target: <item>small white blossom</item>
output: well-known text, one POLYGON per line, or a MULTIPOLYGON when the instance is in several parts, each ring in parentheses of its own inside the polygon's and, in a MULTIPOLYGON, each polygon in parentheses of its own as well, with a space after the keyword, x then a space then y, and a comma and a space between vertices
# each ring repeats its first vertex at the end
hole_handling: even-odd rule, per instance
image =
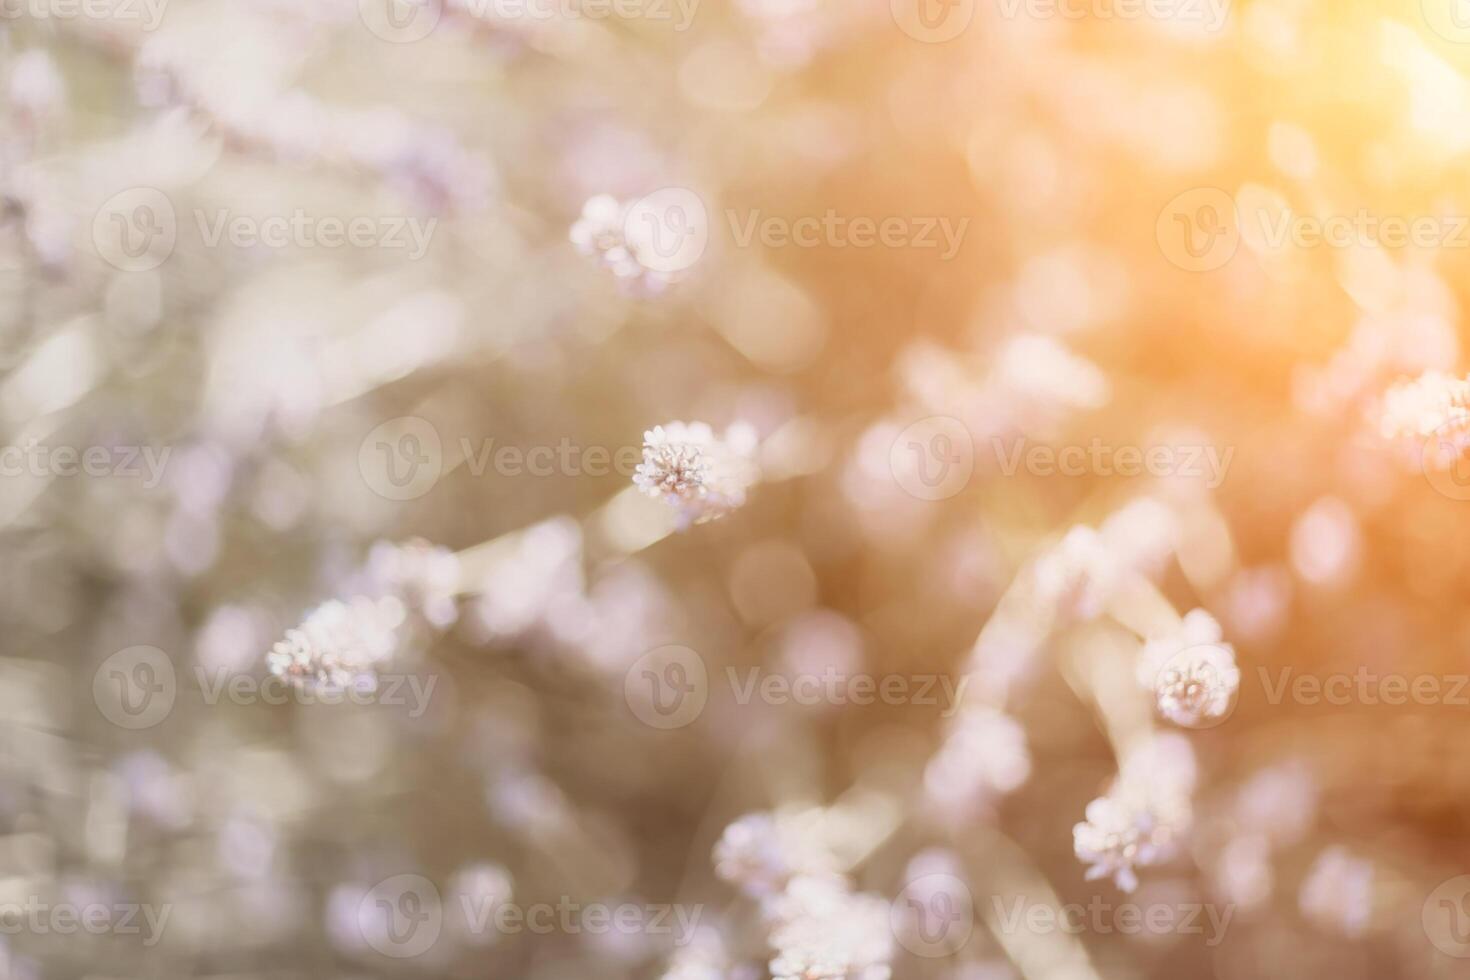
POLYGON ((1299 905, 1304 915, 1323 928, 1354 939, 1364 932, 1371 916, 1374 869, 1369 861, 1354 857, 1341 847, 1333 846, 1323 851, 1307 874, 1299 896, 1299 905))
POLYGON ((32 49, 16 57, 9 77, 8 96, 10 106, 32 121, 53 115, 65 100, 66 85, 52 58, 44 50, 32 49))
POLYGON ((781 818, 768 812, 758 812, 742 816, 727 826, 713 852, 715 870, 719 877, 738 886, 748 894, 757 897, 767 897, 779 893, 793 876, 819 870, 829 862, 822 850, 806 840, 781 818))
POLYGON ((418 611, 435 628, 444 629, 454 624, 458 616, 457 596, 461 588, 459 559, 449 549, 416 539, 401 544, 383 541, 374 544, 368 557, 368 573, 385 593, 400 597, 408 608, 418 611))
POLYGON ((1186 614, 1175 632, 1147 640, 1140 655, 1137 671, 1139 682, 1154 692, 1160 712, 1176 724, 1188 727, 1198 727, 1222 720, 1229 712, 1240 683, 1240 674, 1231 645, 1222 642, 1223 633, 1218 622, 1204 609, 1195 609, 1186 614))
POLYGON ((1085 876, 1088 881, 1111 876, 1118 889, 1131 893, 1138 885, 1136 869, 1160 863, 1172 855, 1170 830, 1143 801, 1122 796, 1105 796, 1094 800, 1087 807, 1085 821, 1074 825, 1074 851, 1079 860, 1091 866, 1085 876))
POLYGON ((1470 379, 1459 379, 1438 371, 1428 371, 1417 378, 1399 381, 1386 391, 1379 407, 1378 426, 1380 433, 1388 439, 1424 440, 1437 434, 1447 434, 1445 430, 1464 432, 1470 422, 1470 379))
POLYGON ((890 904, 874 894, 852 893, 841 876, 804 876, 792 880, 784 894, 767 908, 774 921, 768 941, 778 954, 768 964, 773 980, 889 980, 894 942, 889 920, 890 904))
POLYGON ((961 815, 970 815, 990 809, 996 801, 1020 787, 1030 775, 1031 765, 1024 731, 1018 723, 1003 713, 987 708, 965 710, 956 719, 944 743, 928 764, 924 777, 926 794, 945 811, 961 815))
POLYGON ((717 519, 744 505, 747 490, 755 478, 755 466, 751 457, 754 447, 754 434, 745 427, 733 427, 721 438, 705 423, 685 423, 675 421, 645 432, 642 462, 636 467, 632 482, 647 496, 664 501, 675 509, 680 528, 717 519))
POLYGON ((628 218, 631 202, 620 202, 611 195, 601 194, 586 200, 580 217, 571 227, 568 238, 580 253, 596 260, 598 264, 611 272, 620 285, 630 289, 652 294, 660 292, 675 280, 675 275, 656 268, 657 262, 651 262, 653 242, 634 228, 630 230, 628 218))
POLYGON ((1072 528, 1061 541, 1037 559, 1033 567, 1033 575, 1039 599, 1056 610, 1059 616, 1069 619, 1090 620, 1101 615, 1118 584, 1119 577, 1117 561, 1094 529, 1080 525, 1072 528))
POLYGON ((358 597, 348 601, 330 600, 311 611, 299 627, 287 630, 285 638, 274 645, 267 657, 267 666, 272 674, 300 688, 341 690, 350 687, 375 687, 377 667, 392 656, 397 642, 396 630, 403 620, 403 605, 395 598, 373 599, 358 597))

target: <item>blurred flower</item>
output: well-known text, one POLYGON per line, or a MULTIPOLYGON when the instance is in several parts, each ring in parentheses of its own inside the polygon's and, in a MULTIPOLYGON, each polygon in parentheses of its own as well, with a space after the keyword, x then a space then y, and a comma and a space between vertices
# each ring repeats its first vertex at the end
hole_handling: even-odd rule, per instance
POLYGON ((419 612, 435 628, 444 629, 454 624, 458 616, 457 596, 461 588, 459 558, 448 549, 419 539, 400 544, 383 541, 374 544, 369 554, 368 573, 385 593, 401 598, 408 609, 419 612))
POLYGON ((395 598, 372 599, 357 597, 348 601, 330 600, 311 611, 299 627, 288 630, 283 640, 277 642, 267 656, 267 665, 270 672, 295 686, 306 689, 324 688, 338 690, 353 686, 375 687, 377 667, 393 655, 397 640, 396 631, 403 621, 403 605, 395 598))
POLYGON ((759 897, 777 894, 795 874, 816 869, 820 863, 798 838, 796 834, 773 814, 764 811, 743 816, 727 826, 713 852, 715 871, 720 878, 738 886, 749 895, 759 897))
POLYGON ((1378 410, 1377 422, 1380 435, 1401 444, 1416 466, 1432 466, 1441 470, 1451 468, 1470 445, 1470 379, 1460 379, 1438 371, 1428 371, 1414 379, 1398 381, 1385 392, 1378 410))
POLYGON ((1306 875, 1299 897, 1299 905, 1303 913, 1320 927, 1355 939, 1366 930, 1371 914, 1374 870, 1370 861, 1354 857, 1342 847, 1332 846, 1323 851, 1306 875))
POLYGON ((944 812, 964 818, 987 811, 1001 798, 1021 786, 1031 774, 1031 764, 1024 731, 1016 721, 1000 712, 985 707, 963 710, 953 723, 944 742, 925 770, 924 783, 927 796, 944 812))
POLYGON ((1460 426, 1470 420, 1470 379, 1459 379, 1438 371, 1428 371, 1416 378, 1398 381, 1385 392, 1379 412, 1379 430, 1387 438, 1402 438, 1421 439, 1432 435, 1448 425, 1460 426))
POLYGON ((1169 857, 1169 848, 1160 842, 1167 837, 1155 815, 1139 801, 1106 796, 1093 800, 1087 807, 1084 821, 1073 826, 1074 848, 1077 858, 1090 866, 1085 876, 1087 880, 1111 877, 1118 888, 1131 893, 1138 885, 1136 869, 1159 863, 1169 857))
POLYGON ((11 70, 8 86, 9 104, 30 124, 54 115, 62 105, 66 96, 65 82, 50 55, 39 49, 31 49, 16 57, 11 70))
POLYGON ((1088 621, 1101 615, 1118 584, 1119 575, 1116 557, 1104 544, 1096 530, 1079 524, 1068 531, 1061 541, 1041 556, 1035 563, 1032 571, 1040 599, 1054 608, 1063 619, 1088 621))
POLYGON ((658 294, 677 279, 677 274, 657 269, 654 234, 637 222, 628 220, 632 202, 621 202, 610 195, 600 194, 586 200, 580 217, 571 227, 568 237, 579 253, 595 259, 600 266, 609 270, 622 287, 649 294, 658 294))
POLYGON ((1149 639, 1141 651, 1137 671, 1139 682, 1155 692, 1160 713, 1178 725, 1194 726, 1224 717, 1240 685, 1240 672, 1235 662, 1233 646, 1221 642, 1223 633, 1218 622, 1204 609, 1195 609, 1185 615, 1174 633, 1149 639))
POLYGON ((643 458, 632 477, 635 484, 646 496, 665 501, 674 509, 681 528, 723 517, 744 504, 747 489, 755 480, 755 470, 751 455, 755 447, 754 433, 743 427, 733 427, 720 439, 706 423, 685 423, 675 421, 657 427, 644 433, 643 458))
POLYGON ((783 894, 768 907, 774 921, 768 942, 777 951, 769 966, 773 980, 888 980, 894 943, 889 920, 890 904, 875 894, 852 894, 845 880, 839 876, 803 876, 792 880, 783 894))

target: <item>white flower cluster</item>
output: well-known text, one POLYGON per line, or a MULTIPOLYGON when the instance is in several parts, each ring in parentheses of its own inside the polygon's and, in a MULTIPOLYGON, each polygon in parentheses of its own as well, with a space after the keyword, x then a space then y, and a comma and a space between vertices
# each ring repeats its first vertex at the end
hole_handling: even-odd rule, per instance
POLYGON ((1086 526, 1078 525, 1069 530, 1061 541, 1037 559, 1032 568, 1038 599, 1063 619, 1085 621, 1100 617, 1120 583, 1118 560, 1106 545, 1098 531, 1086 526))
POLYGON ((929 762, 924 775, 925 794, 946 814, 963 819, 988 812, 1002 798, 1021 786, 1030 777, 1031 765, 1024 728, 1008 715, 988 707, 964 709, 954 720, 944 743, 929 762))
POLYGON ((776 953, 768 966, 773 980, 888 980, 893 949, 888 903, 877 895, 853 892, 847 877, 826 869, 833 861, 823 848, 801 836, 792 826, 771 813, 752 813, 738 819, 728 826, 712 853, 717 874, 760 901, 770 946, 776 953))
POLYGON ((1428 371, 1416 378, 1400 380, 1389 388, 1383 396, 1378 419, 1380 433, 1388 438, 1424 438, 1449 425, 1458 426, 1470 421, 1470 379, 1459 379, 1438 371, 1428 371))
POLYGON ((717 436, 708 424, 675 422, 655 427, 644 434, 643 457, 633 476, 633 483, 647 496, 664 501, 674 509, 680 529, 724 517, 744 504, 747 490, 755 481, 757 472, 753 457, 756 444, 755 433, 746 425, 733 426, 722 436, 717 436))
POLYGON ((1174 724, 1186 727, 1202 727, 1222 720, 1230 711, 1241 680, 1232 645, 1222 642, 1223 632, 1219 623, 1204 609, 1195 609, 1186 614, 1174 632, 1149 639, 1144 645, 1138 662, 1137 676, 1140 683, 1155 694, 1159 711, 1174 724))
POLYGON ((1398 442, 1419 456, 1418 462, 1446 470, 1470 445, 1470 379, 1460 379, 1438 371, 1428 371, 1416 378, 1398 381, 1384 393, 1377 414, 1378 431, 1384 438, 1398 442))
POLYGON ((348 579, 352 598, 329 600, 310 612, 300 626, 287 631, 266 656, 270 673, 304 689, 375 688, 377 671, 399 651, 410 611, 419 614, 434 630, 448 629, 458 618, 457 596, 461 586, 459 559, 449 550, 418 539, 400 544, 383 541, 374 544, 365 567, 348 579))
POLYGON ((1370 921, 1372 909, 1374 870, 1370 861, 1355 857, 1341 847, 1333 846, 1323 851, 1307 874, 1299 896, 1299 906, 1303 913, 1321 928, 1352 938, 1362 935, 1370 921))
POLYGON ((1085 879, 1111 878, 1123 892, 1132 892, 1138 885, 1137 869, 1164 863, 1176 855, 1179 839, 1190 825, 1192 814, 1189 800, 1197 776, 1192 748, 1181 736, 1159 736, 1128 755, 1110 792, 1088 804, 1084 821, 1074 825, 1074 851, 1079 860, 1090 865, 1085 879))
POLYGON ((300 688, 341 690, 351 687, 374 688, 377 668, 392 657, 397 644, 397 630, 404 620, 404 608, 400 601, 392 597, 377 599, 357 597, 347 601, 331 600, 313 609, 298 627, 287 630, 284 638, 273 646, 267 657, 267 666, 272 674, 300 688))
POLYGON ((415 539, 404 543, 381 541, 374 544, 369 554, 367 571, 382 593, 399 597, 408 608, 417 612, 433 627, 441 630, 453 625, 458 617, 457 597, 461 588, 461 569, 458 557, 448 549, 420 539, 415 539))
POLYGON ((773 980, 889 980, 894 946, 889 918, 890 904, 875 894, 853 892, 844 876, 801 875, 791 880, 784 891, 767 903, 766 911, 770 925, 769 941, 776 953, 768 965, 773 980))
POLYGON ((586 200, 580 217, 570 228, 569 239, 578 252, 593 259, 612 274, 620 286, 629 291, 646 295, 657 295, 678 279, 677 273, 658 268, 655 232, 638 220, 629 220, 632 201, 620 201, 611 195, 600 194, 586 200))

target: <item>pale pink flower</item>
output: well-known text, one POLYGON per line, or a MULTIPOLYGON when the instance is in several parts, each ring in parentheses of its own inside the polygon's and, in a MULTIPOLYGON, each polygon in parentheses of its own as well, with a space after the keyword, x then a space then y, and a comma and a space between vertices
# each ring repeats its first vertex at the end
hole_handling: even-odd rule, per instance
POLYGON ((394 598, 373 599, 357 597, 347 601, 331 600, 311 611, 299 627, 287 630, 284 639, 276 643, 267 656, 267 666, 271 673, 299 688, 340 690, 349 687, 375 688, 377 668, 393 656, 397 643, 397 630, 404 618, 403 604, 394 598))
POLYGON ((1140 655, 1137 672, 1140 683, 1154 692, 1160 713, 1176 724, 1188 727, 1198 727, 1222 720, 1230 711, 1241 680, 1232 645, 1223 642, 1220 624, 1204 609, 1195 609, 1186 614, 1174 632, 1152 638, 1146 642, 1140 655))
POLYGON ((1304 914, 1321 928, 1352 938, 1358 937, 1366 930, 1372 911, 1374 869, 1371 862, 1353 856, 1342 847, 1332 846, 1323 851, 1307 874, 1299 896, 1299 907, 1304 914))
POLYGON ((1022 785, 1031 774, 1031 762, 1023 729, 1016 721, 1001 712, 987 708, 963 710, 955 720, 944 743, 930 761, 923 776, 927 796, 945 812, 960 816, 970 816, 990 810, 997 801, 1022 785))
POLYGON ((664 501, 673 508, 681 528, 718 519, 739 508, 745 502, 747 489, 755 482, 756 470, 752 457, 755 447, 754 433, 745 426, 734 426, 719 438, 706 423, 685 423, 676 421, 655 427, 644 434, 643 459, 634 471, 633 482, 647 496, 664 501))
POLYGON ((1078 859, 1090 866, 1085 876, 1088 881, 1110 877, 1123 892, 1132 892, 1138 885, 1136 869, 1163 862, 1171 855, 1167 832, 1153 812, 1138 801, 1110 796, 1094 799, 1087 807, 1084 821, 1073 826, 1074 850, 1078 859))
POLYGON ((1061 618, 1073 620, 1090 620, 1101 616, 1119 583, 1119 568, 1116 556, 1105 545, 1097 531, 1089 527, 1079 525, 1072 528, 1058 543, 1036 560, 1032 571, 1039 600, 1055 609, 1061 618))
POLYGON ((773 980, 889 980, 894 946, 889 903, 877 895, 851 892, 844 877, 834 876, 805 876, 793 880, 779 901, 772 904, 773 925, 768 940, 777 953, 768 966, 773 980))

